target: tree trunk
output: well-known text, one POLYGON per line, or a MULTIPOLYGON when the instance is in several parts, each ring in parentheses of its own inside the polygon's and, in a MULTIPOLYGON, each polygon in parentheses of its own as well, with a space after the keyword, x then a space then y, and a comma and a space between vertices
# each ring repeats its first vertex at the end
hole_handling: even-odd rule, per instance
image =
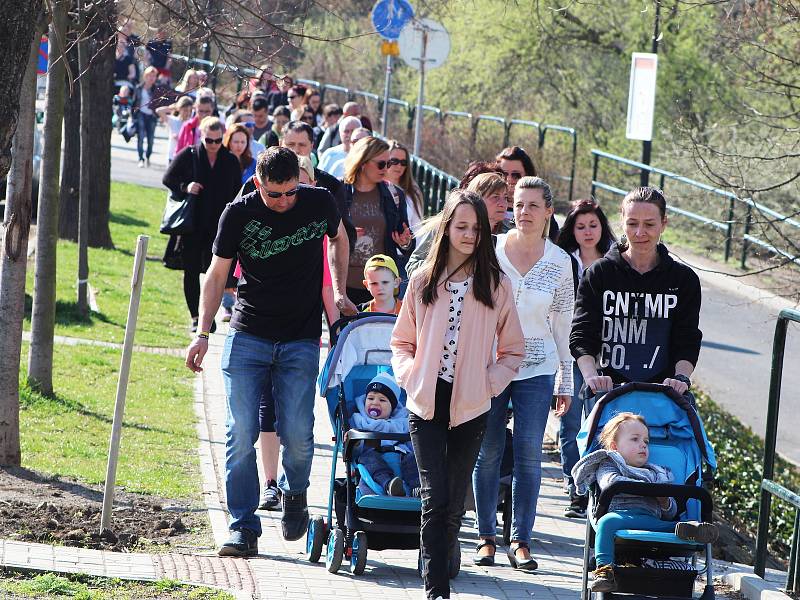
MULTIPOLYGON (((0 254, 0 366, 0 461, 0 465, 19 466, 21 460, 19 430, 19 376, 27 260, 27 249, 31 218, 32 167, 35 124, 36 75, 40 32, 35 28, 35 36, 28 35, 29 50, 26 63, 27 68, 19 90, 18 126, 13 141, 13 153, 9 179, 4 224, 5 234, 0 254)), ((34 24, 39 22, 39 14, 32 16, 34 24)))
POLYGON ((4 2, 0 22, 0 56, 2 56, 2 68, 0 68, 0 179, 4 179, 8 173, 11 161, 11 147, 16 128, 19 109, 20 87, 27 67, 31 40, 42 6, 42 0, 31 0, 23 2, 4 2))
POLYGON ((43 129, 43 152, 39 191, 34 288, 31 324, 31 341, 28 364, 28 383, 46 394, 53 394, 52 376, 54 327, 56 298, 56 266, 58 230, 59 177, 61 158, 61 147, 65 92, 65 69, 62 57, 66 32, 67 8, 66 0, 55 0, 52 5, 52 20, 49 37, 49 69, 47 83, 45 118, 43 129))
MULTIPOLYGON (((88 79, 90 91, 89 112, 92 116, 92 123, 89 132, 89 162, 86 167, 90 176, 89 185, 89 247, 113 248, 109 226, 110 210, 110 162, 114 88, 113 83, 113 73, 115 54, 115 43, 106 43, 114 37, 116 17, 114 1, 104 0, 87 8, 87 26, 89 67, 84 76, 88 79)), ((80 182, 80 133, 79 129, 80 101, 79 85, 76 81, 65 109, 64 163, 62 168, 59 219, 59 238, 77 241, 80 182)), ((74 48, 69 54, 73 72, 77 72, 77 54, 74 48)))

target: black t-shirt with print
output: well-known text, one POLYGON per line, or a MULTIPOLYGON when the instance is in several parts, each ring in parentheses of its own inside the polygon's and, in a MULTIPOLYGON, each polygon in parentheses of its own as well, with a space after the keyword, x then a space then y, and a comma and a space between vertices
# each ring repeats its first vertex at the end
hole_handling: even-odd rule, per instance
POLYGON ((257 191, 240 197, 228 204, 220 219, 218 232, 213 248, 214 254, 223 258, 239 258, 242 270, 231 328, 275 341, 288 341, 317 338, 321 335, 321 298, 323 267, 323 236, 336 237, 340 217, 333 198, 327 190, 300 185, 295 206, 283 214, 268 209, 257 191))

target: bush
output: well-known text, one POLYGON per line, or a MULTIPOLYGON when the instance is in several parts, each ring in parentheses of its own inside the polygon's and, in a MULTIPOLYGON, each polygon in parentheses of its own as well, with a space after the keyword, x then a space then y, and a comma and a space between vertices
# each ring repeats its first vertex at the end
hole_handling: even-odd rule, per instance
MULTIPOLYGON (((748 427, 701 392, 696 392, 697 404, 709 439, 716 453, 718 466, 713 494, 715 507, 724 517, 742 531, 755 537, 757 531, 761 481, 763 469, 764 441, 748 427)), ((789 555, 796 511, 793 506, 784 501, 773 498, 769 527, 770 548, 780 559, 787 560, 789 555)), ((774 481, 793 491, 800 489, 800 473, 795 466, 781 457, 776 457, 774 481)))

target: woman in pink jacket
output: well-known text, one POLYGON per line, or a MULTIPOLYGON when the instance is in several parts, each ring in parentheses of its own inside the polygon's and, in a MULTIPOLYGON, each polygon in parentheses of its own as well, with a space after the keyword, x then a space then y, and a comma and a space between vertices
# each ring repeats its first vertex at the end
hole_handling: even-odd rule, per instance
POLYGON ((501 271, 492 247, 491 231, 485 204, 476 193, 454 189, 445 205, 430 252, 424 264, 410 280, 405 299, 392 336, 392 364, 397 381, 406 390, 410 433, 420 473, 422 491, 421 548, 423 578, 428 599, 449 598, 448 574, 453 578, 460 569, 460 550, 458 539, 467 488, 484 433, 491 397, 500 393, 513 379, 524 356, 524 340, 508 279, 501 271))

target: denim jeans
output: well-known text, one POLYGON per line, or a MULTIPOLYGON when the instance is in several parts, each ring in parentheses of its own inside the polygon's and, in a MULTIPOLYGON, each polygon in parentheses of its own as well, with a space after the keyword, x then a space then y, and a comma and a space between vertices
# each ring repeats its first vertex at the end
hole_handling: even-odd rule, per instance
POLYGON ((263 390, 271 385, 275 401, 277 432, 283 447, 282 462, 283 472, 278 485, 286 495, 303 493, 308 487, 314 448, 313 428, 314 422, 315 383, 319 364, 319 343, 317 339, 276 342, 247 333, 231 329, 226 339, 222 357, 222 371, 227 400, 226 443, 226 492, 228 509, 231 516, 230 529, 249 529, 261 535, 260 520, 255 514, 259 501, 259 483, 254 446, 259 436, 259 405, 263 390))
POLYGON ((579 458, 579 454, 576 439, 583 420, 583 396, 580 391, 583 384, 583 377, 576 363, 573 363, 573 372, 574 392, 569 410, 560 419, 559 437, 561 460, 564 476, 569 484, 571 493, 574 487, 571 471, 579 458))
MULTIPOLYGON (((375 448, 369 448, 361 452, 358 459, 358 463, 364 466, 370 474, 375 482, 385 491, 387 484, 395 477, 394 472, 384 458, 385 453, 375 448)), ((400 462, 400 474, 403 481, 410 489, 420 486, 419 470, 413 453, 409 452, 401 455, 400 462)))
POLYGON ((612 564, 614 563, 614 543, 616 531, 626 529, 633 529, 658 532, 674 532, 676 522, 661 520, 648 513, 626 510, 619 511, 606 513, 598 521, 596 527, 595 557, 598 566, 612 564))
POLYGON ((428 421, 409 413, 409 429, 419 469, 422 509, 420 535, 423 581, 427 598, 449 598, 449 560, 451 552, 460 552, 458 536, 464 511, 464 505, 470 477, 486 426, 486 414, 450 429, 449 413, 452 384, 438 378, 435 395, 435 410, 433 419, 428 421))
POLYGON ((506 413, 510 400, 513 410, 514 419, 513 432, 513 452, 514 458, 512 488, 512 515, 511 540, 529 544, 535 519, 541 480, 541 460, 543 439, 554 388, 554 375, 542 375, 512 382, 501 394, 492 399, 486 430, 473 475, 473 484, 480 536, 492 537, 496 536, 496 516, 501 462, 505 446, 506 413))
POLYGON ((147 149, 146 156, 148 159, 152 156, 153 149, 155 130, 157 122, 157 117, 154 113, 149 115, 144 113, 140 110, 137 114, 137 148, 139 160, 145 159, 144 146, 144 138, 147 137, 147 149))

